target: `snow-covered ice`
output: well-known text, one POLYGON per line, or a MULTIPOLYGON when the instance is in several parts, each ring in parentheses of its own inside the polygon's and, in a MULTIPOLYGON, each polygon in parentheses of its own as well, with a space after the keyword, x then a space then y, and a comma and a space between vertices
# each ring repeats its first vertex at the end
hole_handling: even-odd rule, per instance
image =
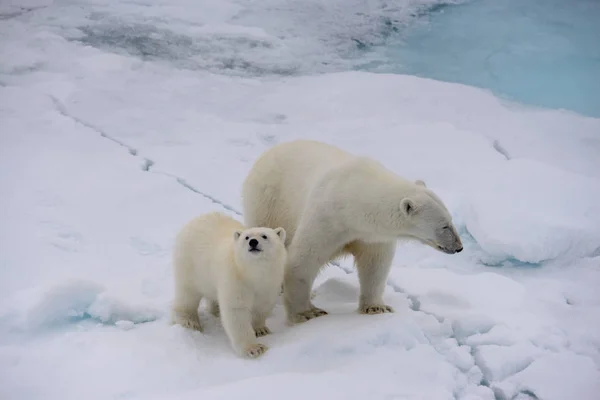
POLYGON ((239 399, 254 395, 264 398, 476 400, 506 399, 593 400, 600 392, 600 177, 600 120, 562 111, 536 109, 502 101, 481 89, 401 75, 339 72, 348 60, 345 36, 352 32, 363 40, 382 40, 374 33, 391 18, 405 24, 436 1, 399 1, 397 7, 364 1, 256 2, 203 0, 117 2, 28 0, 2 3, 0 29, 0 399, 239 399), (349 259, 324 269, 316 284, 314 301, 331 315, 288 328, 280 303, 268 323, 274 333, 263 340, 272 349, 258 360, 241 360, 233 354, 218 320, 203 311, 204 334, 167 324, 172 291, 170 258, 172 242, 180 226, 199 213, 219 210, 241 219, 240 186, 254 159, 271 145, 297 138, 319 139, 373 157, 409 179, 422 179, 446 201, 463 239, 466 250, 452 257, 414 243, 399 244, 385 299, 397 312, 365 317, 356 313, 358 281, 349 259), (357 18, 364 11, 378 18, 357 18))

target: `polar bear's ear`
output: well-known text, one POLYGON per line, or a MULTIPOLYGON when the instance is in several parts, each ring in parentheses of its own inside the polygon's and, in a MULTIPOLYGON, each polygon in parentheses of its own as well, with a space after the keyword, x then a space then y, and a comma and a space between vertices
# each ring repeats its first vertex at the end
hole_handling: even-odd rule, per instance
POLYGON ((416 184, 423 187, 427 187, 424 181, 422 180, 416 180, 415 183, 416 184))
POLYGON ((400 202, 400 207, 405 216, 409 216, 413 215, 416 210, 416 205, 414 201, 409 198, 405 198, 400 202))
POLYGON ((237 241, 240 237, 242 233, 241 231, 235 231, 233 235, 234 239, 235 240, 237 241))
POLYGON ((278 235, 282 242, 285 242, 286 236, 286 232, 284 228, 280 227, 279 227, 275 229, 274 230, 277 235, 278 235))

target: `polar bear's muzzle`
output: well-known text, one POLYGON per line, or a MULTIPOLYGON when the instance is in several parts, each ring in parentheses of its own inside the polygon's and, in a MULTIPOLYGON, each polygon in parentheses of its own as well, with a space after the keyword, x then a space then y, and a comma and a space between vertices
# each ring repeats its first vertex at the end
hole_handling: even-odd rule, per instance
POLYGON ((443 245, 436 241, 422 240, 422 242, 437 250, 446 254, 451 254, 460 253, 463 249, 462 243, 458 237, 449 245, 443 245))
POLYGON ((435 245, 438 250, 443 252, 447 254, 451 254, 460 253, 463 249, 462 244, 461 246, 454 249, 451 249, 443 247, 439 245, 435 245))
POLYGON ((450 224, 448 224, 436 231, 435 239, 429 244, 437 250, 447 254, 451 254, 460 253, 463 249, 462 242, 454 226, 450 224))
POLYGON ((249 246, 248 251, 252 253, 258 253, 262 251, 262 250, 259 246, 259 242, 257 239, 253 238, 248 242, 248 243, 249 246))

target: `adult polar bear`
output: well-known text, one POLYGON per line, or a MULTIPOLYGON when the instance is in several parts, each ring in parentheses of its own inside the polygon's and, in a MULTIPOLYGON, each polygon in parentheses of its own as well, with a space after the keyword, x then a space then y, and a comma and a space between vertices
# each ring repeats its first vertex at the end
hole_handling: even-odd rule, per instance
POLYGON ((359 312, 369 314, 393 312, 391 307, 383 303, 383 294, 398 240, 402 238, 416 239, 436 249, 449 254, 460 252, 463 247, 449 213, 441 200, 420 181, 413 182, 405 180, 370 158, 352 155, 334 146, 315 141, 299 140, 275 145, 258 158, 244 182, 242 191, 245 226, 283 227, 286 232, 286 246, 288 250, 288 261, 284 277, 284 304, 289 322, 299 323, 328 313, 313 305, 310 296, 313 283, 321 267, 339 256, 348 254, 353 255, 360 282, 359 312))

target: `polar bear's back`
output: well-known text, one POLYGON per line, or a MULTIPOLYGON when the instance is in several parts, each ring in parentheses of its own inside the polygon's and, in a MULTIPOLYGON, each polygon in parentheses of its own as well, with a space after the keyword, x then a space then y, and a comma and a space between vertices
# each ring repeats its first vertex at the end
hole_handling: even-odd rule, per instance
POLYGON ((174 251, 175 274, 185 276, 193 284, 202 284, 202 282, 216 282, 221 271, 215 270, 215 268, 221 268, 233 262, 233 255, 234 231, 243 230, 244 226, 238 221, 222 213, 214 212, 199 216, 193 219, 184 226, 177 236, 174 251))
POLYGON ((233 233, 237 230, 243 230, 245 229, 242 223, 229 216, 219 212, 212 212, 197 217, 188 222, 182 229, 178 238, 182 238, 184 243, 193 242, 195 246, 200 245, 214 247, 224 242, 233 242, 233 233))
POLYGON ((287 231, 286 245, 290 244, 294 235, 298 220, 303 210, 307 197, 320 179, 329 172, 358 158, 334 146, 319 142, 307 140, 297 140, 277 145, 263 153, 255 163, 243 185, 243 197, 244 217, 246 226, 267 226, 273 228, 282 227, 287 231))

